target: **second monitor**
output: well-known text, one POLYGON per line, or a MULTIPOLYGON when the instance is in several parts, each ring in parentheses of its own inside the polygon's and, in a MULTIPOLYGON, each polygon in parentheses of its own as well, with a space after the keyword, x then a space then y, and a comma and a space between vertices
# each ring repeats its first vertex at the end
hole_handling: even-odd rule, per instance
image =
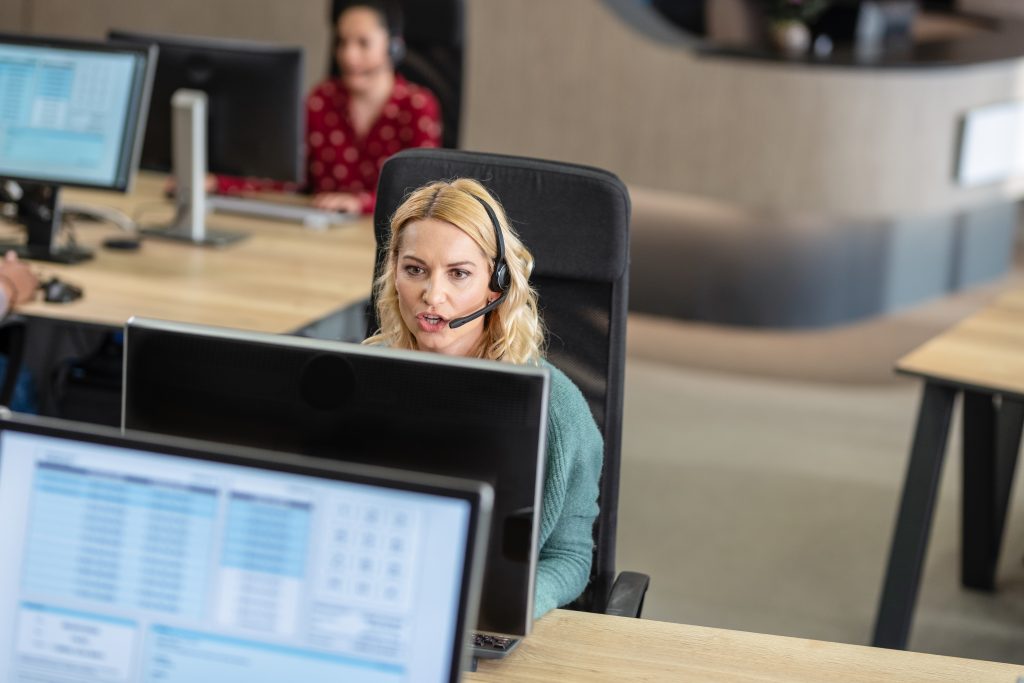
POLYGON ((127 428, 422 471, 485 481, 496 490, 477 629, 514 636, 527 635, 532 623, 535 569, 538 556, 539 509, 543 484, 549 375, 546 369, 423 353, 132 318, 126 326, 123 426, 127 428))
POLYGON ((152 100, 140 164, 143 169, 173 172, 175 180, 176 217, 168 227, 145 230, 148 235, 217 246, 242 238, 244 233, 207 229, 206 172, 223 175, 253 177, 302 183, 304 172, 304 111, 302 103, 303 54, 302 48, 245 41, 111 31, 108 36, 112 41, 159 46, 160 58, 154 79, 152 100))

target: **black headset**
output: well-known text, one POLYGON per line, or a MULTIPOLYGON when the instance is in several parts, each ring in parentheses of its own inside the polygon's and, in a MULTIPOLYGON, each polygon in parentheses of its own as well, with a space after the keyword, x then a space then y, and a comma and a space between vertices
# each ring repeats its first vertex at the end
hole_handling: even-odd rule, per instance
POLYGON ((404 58, 406 54, 406 44, 404 39, 400 32, 397 34, 391 31, 389 23, 389 28, 388 55, 391 62, 392 66, 397 66, 404 58))
POLYGON ((486 200, 477 195, 470 193, 484 208, 489 217, 495 232, 497 248, 497 254, 493 261, 493 267, 489 283, 489 289, 494 292, 500 292, 500 296, 477 311, 466 316, 454 319, 449 322, 449 329, 455 329, 495 309, 506 298, 511 282, 511 278, 506 259, 503 235, 500 224, 492 207, 486 200))

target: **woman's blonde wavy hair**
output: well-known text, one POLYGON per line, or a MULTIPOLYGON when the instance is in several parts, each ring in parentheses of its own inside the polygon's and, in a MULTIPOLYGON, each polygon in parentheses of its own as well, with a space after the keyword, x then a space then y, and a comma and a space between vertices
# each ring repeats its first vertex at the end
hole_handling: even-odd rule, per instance
POLYGON ((492 271, 497 253, 497 240, 492 222, 478 199, 488 203, 497 217, 503 237, 510 283, 505 300, 484 318, 484 338, 477 355, 482 358, 520 364, 539 364, 543 352, 544 334, 535 291, 528 282, 534 263, 532 256, 510 225, 501 204, 478 182, 465 178, 432 182, 410 193, 393 215, 385 265, 381 274, 374 283, 379 330, 362 343, 387 345, 393 348, 417 349, 416 338, 402 320, 395 279, 402 232, 405 226, 414 221, 429 219, 444 221, 458 228, 470 237, 489 258, 492 271))

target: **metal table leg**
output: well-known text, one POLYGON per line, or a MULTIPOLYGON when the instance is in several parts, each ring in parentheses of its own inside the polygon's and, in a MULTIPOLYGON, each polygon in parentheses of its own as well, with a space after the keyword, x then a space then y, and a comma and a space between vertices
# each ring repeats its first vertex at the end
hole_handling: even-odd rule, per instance
POLYGON ((905 649, 908 638, 931 527, 934 507, 945 451, 953 404, 958 390, 926 381, 923 392, 884 583, 871 644, 881 647, 905 649))
POLYGON ((965 391, 964 410, 964 436, 963 453, 964 463, 961 577, 964 586, 987 591, 994 591, 996 573, 1009 501, 1021 440, 1021 432, 1024 421, 1024 403, 1018 400, 965 391))

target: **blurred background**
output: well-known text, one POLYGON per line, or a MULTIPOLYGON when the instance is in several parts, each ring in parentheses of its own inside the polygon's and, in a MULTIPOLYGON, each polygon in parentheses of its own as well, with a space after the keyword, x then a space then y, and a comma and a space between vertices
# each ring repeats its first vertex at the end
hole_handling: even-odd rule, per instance
MULTIPOLYGON (((653 576, 644 614, 649 618, 854 643, 868 643, 920 395, 920 382, 892 374, 896 359, 1024 280, 1020 202, 1024 183, 1024 3, 1011 0, 864 1, 642 0, 406 0, 407 71, 439 94, 448 146, 592 164, 615 172, 629 185, 633 201, 631 298, 618 564, 653 576)), ((326 76, 330 55, 330 0, 4 0, 0 5, 0 31, 101 38, 113 29, 262 40, 306 48, 304 91, 326 76)), ((996 592, 987 595, 961 588, 958 581, 959 437, 955 426, 910 647, 922 651, 1024 663, 1024 490, 1014 489, 996 592)))

